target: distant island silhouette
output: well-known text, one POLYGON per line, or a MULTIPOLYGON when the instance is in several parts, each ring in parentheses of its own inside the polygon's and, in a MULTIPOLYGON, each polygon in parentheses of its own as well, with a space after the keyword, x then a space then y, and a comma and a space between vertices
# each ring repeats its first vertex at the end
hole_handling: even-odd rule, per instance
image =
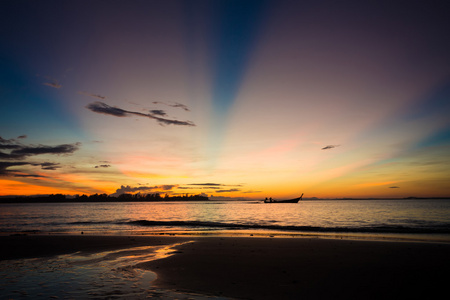
POLYGON ((151 202, 174 201, 206 201, 210 199, 206 196, 198 195, 185 195, 169 196, 167 193, 163 198, 160 193, 148 194, 129 194, 125 193, 116 197, 105 194, 81 195, 75 195, 75 197, 68 197, 62 194, 54 194, 42 196, 22 196, 4 197, 0 197, 0 203, 53 203, 86 202, 151 202))

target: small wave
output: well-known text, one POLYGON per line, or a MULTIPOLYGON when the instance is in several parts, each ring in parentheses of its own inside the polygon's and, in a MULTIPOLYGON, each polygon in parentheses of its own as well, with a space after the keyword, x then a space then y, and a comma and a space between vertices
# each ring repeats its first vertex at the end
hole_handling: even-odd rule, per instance
POLYGON ((450 233, 450 224, 444 224, 439 226, 427 227, 413 227, 389 225, 366 227, 327 227, 305 226, 294 226, 272 225, 226 223, 216 222, 194 221, 161 221, 139 220, 123 222, 119 224, 149 227, 165 226, 174 227, 212 228, 229 229, 239 229, 274 230, 287 231, 310 232, 334 232, 343 233, 347 232, 356 233, 445 233, 450 233))

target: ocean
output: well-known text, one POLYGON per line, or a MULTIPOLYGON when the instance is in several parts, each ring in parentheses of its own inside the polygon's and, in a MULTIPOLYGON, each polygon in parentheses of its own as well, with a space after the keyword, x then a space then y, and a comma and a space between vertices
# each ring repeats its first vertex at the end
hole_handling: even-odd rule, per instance
POLYGON ((409 199, 407 200, 305 200, 295 204, 265 204, 258 201, 210 201, 188 202, 76 203, 40 203, 0 204, 0 234, 73 234, 158 235, 213 235, 293 237, 357 238, 382 239, 400 239, 450 242, 450 199, 409 199))
MULTIPOLYGON (((297 204, 266 204, 255 201, 158 202, 112 203, 50 203, 0 204, 0 235, 74 234, 95 235, 138 235, 241 236, 297 238, 307 237, 311 238, 362 239, 392 241, 410 241, 450 243, 450 200, 424 199, 405 200, 320 200, 302 201, 297 204)), ((139 267, 137 264, 177 254, 173 245, 136 247, 88 254, 80 252, 49 257, 12 260, 0 260, 0 299, 12 299, 28 297, 35 299, 140 299, 157 298, 162 299, 231 300, 226 297, 193 293, 175 289, 161 289, 152 284, 158 274, 139 267)))

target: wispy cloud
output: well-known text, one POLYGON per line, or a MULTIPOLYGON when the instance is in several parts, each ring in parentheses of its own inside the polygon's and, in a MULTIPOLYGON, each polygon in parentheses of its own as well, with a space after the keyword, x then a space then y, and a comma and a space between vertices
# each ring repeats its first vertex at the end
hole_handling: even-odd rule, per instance
POLYGON ((187 184, 190 186, 198 186, 202 188, 203 189, 210 189, 214 190, 214 192, 218 193, 235 192, 239 192, 242 190, 238 188, 234 188, 224 189, 224 187, 241 187, 241 185, 233 185, 217 183, 193 183, 191 184, 187 184))
POLYGON ((108 97, 104 96, 97 94, 87 92, 83 91, 79 91, 78 94, 95 98, 102 100, 104 100, 108 97))
POLYGON ((147 114, 139 112, 126 110, 116 107, 112 107, 105 103, 97 101, 98 102, 91 103, 86 106, 86 108, 94 112, 119 117, 126 117, 132 115, 138 116, 145 117, 156 120, 160 125, 169 125, 190 126, 195 126, 194 122, 188 121, 182 121, 171 119, 163 118, 151 113, 151 112, 147 114))
POLYGON ((76 143, 74 144, 65 144, 54 146, 36 145, 38 146, 26 146, 14 144, 6 145, 1 145, 0 149, 4 147, 11 147, 8 149, 14 149, 8 153, 0 152, 0 159, 13 160, 18 160, 23 159, 30 156, 46 154, 60 155, 61 154, 71 154, 77 150, 78 150, 80 143, 76 143))
POLYGON ((53 88, 59 89, 63 87, 62 86, 59 82, 55 81, 51 81, 53 82, 44 82, 43 85, 49 86, 53 88))
POLYGON ((55 170, 61 167, 59 163, 43 162, 45 163, 34 163, 30 165, 37 166, 41 166, 42 169, 47 170, 55 170))
POLYGON ((234 192, 238 192, 242 190, 239 189, 229 189, 225 190, 218 190, 215 192, 219 193, 234 192))
POLYGON ((62 86, 57 79, 53 78, 49 76, 37 74, 36 76, 44 78, 46 81, 41 84, 54 88, 58 89, 62 88, 62 86))
POLYGON ((341 146, 339 145, 328 145, 324 147, 320 150, 327 150, 335 148, 341 146))
POLYGON ((42 145, 25 145, 14 139, 4 139, 0 136, 0 159, 7 161, 0 161, 0 175, 10 175, 15 173, 8 168, 27 165, 36 166, 40 166, 44 170, 55 170, 60 167, 60 163, 46 162, 37 162, 21 161, 27 158, 33 156, 48 154, 55 155, 65 155, 72 154, 79 149, 80 143, 64 144, 54 146, 42 145))
POLYGON ((15 174, 14 177, 29 178, 46 178, 46 176, 33 174, 15 174))
POLYGON ((41 163, 21 162, 8 162, 0 161, 0 175, 13 175, 16 177, 26 177, 24 176, 16 176, 15 171, 8 169, 9 168, 19 166, 29 165, 34 166, 39 166, 44 170, 55 170, 58 168, 60 168, 60 164, 56 163, 47 162, 41 163))
POLYGON ((167 116, 166 112, 163 110, 150 110, 150 113, 154 115, 163 116, 167 116))
POLYGON ((223 184, 215 183, 193 183, 188 185, 199 186, 224 186, 223 184))
POLYGON ((125 117, 133 113, 122 109, 115 107, 110 106, 102 102, 98 102, 90 103, 85 107, 94 112, 119 117, 125 117))
POLYGON ((11 171, 9 170, 8 169, 8 168, 18 166, 28 165, 30 163, 24 162, 8 162, 0 161, 0 175, 9 175, 11 171))
POLYGON ((392 186, 388 188, 394 189, 401 188, 397 186, 392 186))
POLYGON ((180 108, 186 111, 190 111, 188 107, 186 105, 179 103, 173 102, 175 103, 168 103, 156 101, 154 101, 153 104, 161 104, 172 107, 176 108, 180 108))
POLYGON ((108 168, 112 166, 108 164, 104 164, 102 165, 96 165, 95 168, 108 168))

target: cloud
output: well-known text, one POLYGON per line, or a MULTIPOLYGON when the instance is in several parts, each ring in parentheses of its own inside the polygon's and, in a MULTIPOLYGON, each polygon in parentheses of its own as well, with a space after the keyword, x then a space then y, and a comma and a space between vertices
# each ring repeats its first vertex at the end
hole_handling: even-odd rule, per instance
MULTIPOLYGON (((65 144, 54 146, 47 146, 43 145, 33 146, 15 145, 13 144, 9 145, 13 150, 9 153, 0 152, 0 159, 17 160, 23 159, 30 156, 46 154, 53 154, 57 155, 64 154, 71 154, 77 150, 78 150, 80 143, 73 144, 65 144)), ((2 146, 8 146, 7 144, 2 146)))
POLYGON ((119 108, 113 107, 110 106, 102 102, 96 101, 98 102, 90 103, 85 107, 92 111, 98 113, 120 117, 125 117, 129 115, 129 112, 119 108))
POLYGON ((230 189, 226 190, 218 190, 215 192, 219 193, 232 192, 238 192, 242 190, 239 189, 230 189))
POLYGON ((54 88, 59 89, 63 86, 56 81, 53 82, 44 82, 43 85, 49 86, 54 88))
POLYGON ((223 187, 239 187, 242 185, 232 185, 216 183, 193 183, 187 185, 194 186, 202 186, 204 190, 205 189, 219 189, 223 187))
POLYGON ((96 165, 95 168, 108 168, 112 166, 108 164, 104 164, 102 165, 96 165))
POLYGON ((30 178, 47 178, 47 176, 32 174, 15 174, 14 177, 30 178))
POLYGON ((213 183, 192 183, 194 184, 190 184, 188 185, 201 186, 224 186, 223 184, 213 183))
POLYGON ((160 190, 169 191, 178 186, 179 185, 172 185, 152 186, 148 186, 130 187, 128 184, 127 186, 121 185, 121 186, 118 190, 117 188, 115 193, 111 194, 111 196, 118 196, 125 193, 147 192, 150 192, 156 190, 160 190))
POLYGON ((55 170, 58 168, 60 168, 60 164, 58 163, 45 162, 43 163, 22 162, 8 162, 0 161, 0 175, 7 175, 16 172, 12 170, 8 170, 8 168, 18 166, 30 165, 33 166, 39 166, 44 170, 55 170))
POLYGON ((1 144, 0 142, 0 149, 5 149, 3 150, 12 149, 17 149, 21 148, 21 145, 9 144, 1 144))
MULTIPOLYGON (((15 139, 4 139, 0 136, 0 150, 0 159, 8 161, 0 161, 0 175, 10 175, 17 171, 7 169, 12 167, 28 165, 35 166, 40 166, 44 170, 55 170, 60 167, 60 163, 46 162, 34 162, 22 161, 22 160, 31 156, 34 156, 46 154, 58 155, 63 154, 71 154, 79 149, 80 143, 68 144, 63 144, 54 146, 40 145, 25 145, 20 143, 15 139)), ((18 138, 24 139, 25 135, 18 138)))
POLYGON ((11 170, 7 170, 8 168, 16 166, 28 165, 30 163, 24 162, 6 162, 0 161, 0 175, 10 175, 8 174, 12 171, 11 170))
POLYGON ((327 150, 335 148, 341 146, 339 145, 328 145, 324 147, 320 150, 327 150))
POLYGON ((38 74, 36 76, 45 78, 47 81, 42 84, 53 88, 60 89, 62 86, 57 79, 53 78, 52 77, 38 74))
POLYGON ((401 188, 397 186, 392 186, 388 188, 394 189, 401 188))
POLYGON ((161 104, 172 107, 176 108, 180 108, 186 111, 190 111, 186 105, 174 102, 173 104, 169 103, 162 102, 156 101, 154 101, 153 104, 161 104))
POLYGON ((37 166, 41 166, 42 169, 47 170, 57 170, 55 169, 60 168, 60 164, 59 163, 55 163, 45 162, 43 163, 33 163, 30 165, 37 166))
POLYGON ((21 147, 21 145, 14 139, 3 139, 1 136, 0 138, 0 149, 17 149, 21 147))
POLYGON ((144 117, 148 117, 148 118, 156 120, 160 125, 170 125, 191 126, 195 126, 194 122, 188 121, 181 121, 170 119, 162 118, 156 115, 151 113, 147 114, 139 112, 132 111, 128 111, 117 107, 112 107, 105 103, 97 101, 98 102, 91 103, 86 106, 86 108, 94 112, 119 117, 125 117, 133 115, 144 117))
POLYGON ((22 136, 18 136, 17 139, 23 139, 27 138, 27 135, 20 135, 22 136))
POLYGON ((11 151, 16 154, 28 156, 32 155, 49 154, 70 154, 78 150, 80 143, 76 143, 74 144, 65 144, 54 146, 44 146, 46 145, 30 146, 24 147, 20 149, 15 150, 11 151))
POLYGON ((166 112, 162 110, 150 110, 150 113, 154 115, 165 116, 167 116, 166 112))
POLYGON ((78 94, 95 98, 102 100, 104 100, 108 97, 100 95, 99 94, 95 94, 83 91, 79 91, 78 94))

